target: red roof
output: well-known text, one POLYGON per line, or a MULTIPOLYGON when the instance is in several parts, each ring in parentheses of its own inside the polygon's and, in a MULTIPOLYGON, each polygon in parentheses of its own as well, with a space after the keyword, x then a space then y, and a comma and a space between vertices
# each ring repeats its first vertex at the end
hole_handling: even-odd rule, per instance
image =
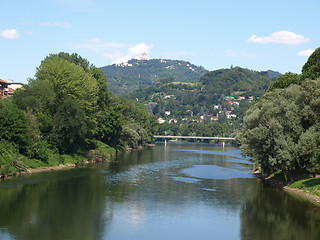
POLYGON ((16 90, 12 88, 8 88, 8 92, 11 93, 12 93, 16 90))
POLYGON ((4 84, 8 85, 9 83, 1 79, 0 78, 0 83, 4 83, 4 84))

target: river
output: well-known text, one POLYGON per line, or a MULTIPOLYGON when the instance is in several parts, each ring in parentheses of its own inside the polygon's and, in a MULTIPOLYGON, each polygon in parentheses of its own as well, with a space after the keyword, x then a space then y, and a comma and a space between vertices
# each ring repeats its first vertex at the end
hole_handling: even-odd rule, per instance
POLYGON ((249 159, 242 156, 240 150, 236 147, 207 144, 171 143, 166 145, 162 144, 116 156, 115 163, 104 163, 87 165, 67 170, 45 172, 11 178, 0 181, 0 240, 22 239, 43 240, 153 240, 164 239, 187 240, 228 239, 273 239, 320 239, 320 208, 273 187, 265 185, 251 174, 252 165, 249 159))

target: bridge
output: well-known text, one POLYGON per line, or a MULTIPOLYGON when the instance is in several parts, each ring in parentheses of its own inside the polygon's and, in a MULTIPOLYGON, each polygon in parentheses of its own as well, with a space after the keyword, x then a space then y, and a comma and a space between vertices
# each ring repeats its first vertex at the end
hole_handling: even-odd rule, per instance
POLYGON ((209 137, 193 136, 173 136, 159 135, 155 135, 154 138, 171 139, 196 139, 213 140, 235 140, 235 138, 229 137, 209 137))

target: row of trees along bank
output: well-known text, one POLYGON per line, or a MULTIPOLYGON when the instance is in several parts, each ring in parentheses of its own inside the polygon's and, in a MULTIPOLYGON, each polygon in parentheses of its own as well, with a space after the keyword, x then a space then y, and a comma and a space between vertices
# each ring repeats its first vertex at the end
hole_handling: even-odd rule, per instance
POLYGON ((88 156, 92 158, 104 156, 115 152, 120 149, 131 148, 150 142, 157 129, 157 120, 149 114, 147 108, 139 103, 115 96, 109 92, 106 76, 97 68, 77 54, 60 53, 50 55, 45 58, 37 69, 34 79, 29 79, 27 85, 16 91, 13 97, 0 101, 0 175, 6 175, 32 168, 51 166, 73 162, 87 160, 88 156))
POLYGON ((244 119, 244 127, 242 137, 242 148, 246 154, 251 155, 257 168, 267 175, 281 170, 284 174, 286 182, 290 177, 299 173, 315 174, 320 172, 320 47, 313 52, 303 67, 301 74, 286 73, 279 78, 276 82, 272 84, 267 93, 254 104, 246 113, 244 119))

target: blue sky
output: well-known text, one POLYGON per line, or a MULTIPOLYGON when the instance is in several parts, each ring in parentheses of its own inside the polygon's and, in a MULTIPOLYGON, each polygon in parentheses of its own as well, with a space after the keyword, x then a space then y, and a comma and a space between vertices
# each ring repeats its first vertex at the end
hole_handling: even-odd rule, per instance
POLYGON ((27 79, 34 76, 36 69, 44 58, 50 54, 62 52, 77 53, 94 65, 100 67, 138 57, 145 51, 152 58, 187 60, 196 65, 202 66, 209 70, 215 70, 221 68, 228 68, 232 65, 260 71, 271 69, 282 73, 289 72, 300 73, 303 65, 312 51, 320 46, 320 33, 319 29, 320 17, 320 0, 271 0, 267 1, 247 0, 199 0, 195 1, 183 0, 164 0, 160 1, 140 0, 133 1, 85 0, 31 0, 27 1, 7 0, 0 0, 0 78, 4 80, 12 79, 16 82, 27 83, 27 79))

